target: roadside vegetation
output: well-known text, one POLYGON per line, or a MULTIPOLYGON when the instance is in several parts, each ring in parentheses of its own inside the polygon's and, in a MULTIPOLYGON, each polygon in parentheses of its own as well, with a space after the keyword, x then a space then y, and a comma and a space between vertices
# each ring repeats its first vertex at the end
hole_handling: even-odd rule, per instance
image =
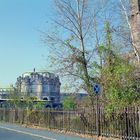
MULTIPOLYGON (((75 92, 81 91, 81 89, 88 93, 90 101, 89 103, 92 108, 95 105, 96 99, 95 95, 92 89, 93 83, 97 83, 101 85, 102 89, 99 99, 101 105, 109 111, 119 107, 136 106, 140 100, 137 77, 136 78, 135 70, 137 67, 136 63, 132 62, 138 62, 136 58, 127 57, 132 53, 136 53, 133 47, 133 43, 131 39, 131 32, 128 21, 126 17, 126 10, 130 5, 124 1, 118 1, 112 3, 112 1, 104 1, 99 0, 94 2, 89 0, 79 0, 71 1, 55 0, 54 5, 55 3, 56 16, 54 20, 53 19, 54 30, 49 31, 44 33, 44 40, 50 50, 50 54, 49 58, 51 63, 51 68, 62 77, 67 85, 69 84, 69 89, 75 92), (111 13, 112 18, 108 17, 111 13)), ((65 108, 67 106, 66 103, 70 105, 71 98, 68 103, 67 98, 65 102, 65 108)))

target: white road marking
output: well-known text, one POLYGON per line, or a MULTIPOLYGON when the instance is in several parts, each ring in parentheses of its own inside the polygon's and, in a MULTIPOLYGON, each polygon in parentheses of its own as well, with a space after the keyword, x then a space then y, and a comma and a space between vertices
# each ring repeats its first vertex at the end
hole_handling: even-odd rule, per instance
POLYGON ((38 135, 39 134, 34 134, 29 132, 23 131, 18 130, 6 127, 0 126, 1 129, 4 129, 12 131, 19 133, 20 133, 32 136, 41 138, 49 140, 57 140, 55 139, 44 136, 38 135))

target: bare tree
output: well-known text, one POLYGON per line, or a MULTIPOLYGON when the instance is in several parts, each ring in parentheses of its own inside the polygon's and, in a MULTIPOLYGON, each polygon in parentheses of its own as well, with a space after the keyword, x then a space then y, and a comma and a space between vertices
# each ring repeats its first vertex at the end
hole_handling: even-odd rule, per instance
POLYGON ((96 44, 93 45, 94 38, 93 37, 93 33, 94 17, 96 16, 97 12, 94 11, 89 7, 90 3, 86 0, 76 0, 72 1, 68 0, 55 0, 55 4, 59 18, 56 19, 55 22, 59 27, 59 28, 63 27, 62 28, 61 32, 65 32, 65 36, 59 36, 57 32, 52 35, 48 35, 46 40, 53 43, 53 50, 56 46, 55 55, 56 56, 52 55, 52 60, 53 60, 58 64, 57 66, 57 70, 63 74, 63 76, 69 76, 74 78, 75 82, 79 83, 80 87, 78 88, 82 88, 85 89, 92 97, 92 91, 91 87, 93 80, 90 71, 91 61, 90 61, 94 56, 94 52, 96 48, 96 44), (59 65, 58 63, 59 60, 59 65))
POLYGON ((133 15, 133 11, 132 10, 136 11, 137 13, 138 3, 138 1, 136 6, 136 2, 137 0, 135 1, 131 0, 127 1, 129 0, 125 1, 127 0, 119 0, 122 7, 122 9, 124 13, 126 20, 127 23, 129 28, 131 40, 132 47, 135 55, 136 55, 136 59, 139 64, 140 60, 140 52, 138 43, 137 43, 133 27, 134 26, 137 24, 136 22, 138 21, 135 21, 135 17, 136 15, 133 15), (131 6, 134 2, 135 6, 136 9, 134 10, 131 6), (128 6, 129 4, 129 9, 126 5, 126 2, 128 6), (134 18, 132 17, 134 16, 134 18), (134 23, 135 25, 133 25, 134 23))
MULTIPOLYGON (((63 76, 67 77, 65 83, 72 81, 70 86, 76 86, 77 90, 84 89, 88 93, 90 97, 93 97, 92 84, 95 82, 99 82, 99 78, 101 74, 100 69, 102 66, 102 56, 98 54, 101 43, 104 43, 104 39, 103 35, 104 31, 104 24, 108 19, 107 15, 109 15, 109 19, 111 14, 115 17, 116 11, 113 9, 110 10, 111 6, 113 6, 114 1, 110 0, 94 0, 96 1, 90 0, 55 0, 56 16, 53 20, 56 26, 54 32, 50 33, 44 32, 45 38, 45 43, 49 43, 51 46, 50 53, 51 51, 50 57, 53 67, 57 72, 63 76), (106 14, 105 10, 110 14, 106 14)), ((112 18, 111 21, 115 21, 112 18)))

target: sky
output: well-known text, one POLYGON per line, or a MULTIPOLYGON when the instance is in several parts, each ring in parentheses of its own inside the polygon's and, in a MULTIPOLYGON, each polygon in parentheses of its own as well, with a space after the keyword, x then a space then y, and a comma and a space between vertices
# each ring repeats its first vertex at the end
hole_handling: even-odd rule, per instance
POLYGON ((48 51, 41 39, 41 33, 39 30, 43 31, 49 28, 50 28, 48 23, 47 25, 47 21, 51 20, 51 18, 53 15, 52 0, 0 0, 0 87, 6 87, 11 84, 15 84, 17 77, 21 75, 21 74, 25 72, 32 71, 34 67, 35 69, 39 71, 47 67, 47 62, 45 58, 48 54, 48 51))

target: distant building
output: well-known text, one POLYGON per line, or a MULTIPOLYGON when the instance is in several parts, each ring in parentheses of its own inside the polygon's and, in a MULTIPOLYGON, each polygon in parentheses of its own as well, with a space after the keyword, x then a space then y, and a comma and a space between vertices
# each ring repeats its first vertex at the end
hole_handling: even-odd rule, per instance
POLYGON ((9 95, 15 91, 15 88, 12 86, 14 85, 10 86, 9 88, 0 88, 0 99, 4 99, 9 98, 9 95))
POLYGON ((45 99, 50 101, 51 100, 52 100, 57 103, 61 102, 60 101, 60 82, 59 77, 54 75, 53 73, 45 72, 35 72, 35 68, 33 72, 27 72, 17 78, 16 87, 17 91, 21 93, 22 93, 23 96, 37 97, 37 99, 45 99))

